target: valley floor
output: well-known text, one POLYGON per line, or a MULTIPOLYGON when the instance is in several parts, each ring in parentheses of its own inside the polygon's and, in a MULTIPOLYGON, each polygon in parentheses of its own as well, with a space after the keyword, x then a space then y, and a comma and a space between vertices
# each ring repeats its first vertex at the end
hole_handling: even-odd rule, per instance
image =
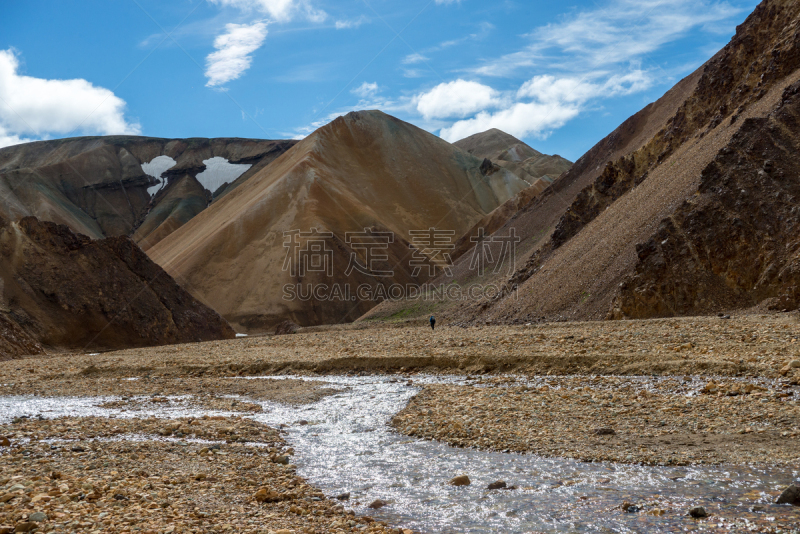
POLYGON ((454 374, 469 378, 456 384, 427 384, 391 422, 398 432, 464 447, 535 453, 544 456, 658 465, 745 464, 795 467, 800 464, 800 321, 797 313, 632 321, 538 324, 525 326, 439 327, 435 330, 412 325, 357 325, 307 330, 293 335, 260 337, 94 354, 62 354, 0 362, 0 399, 13 396, 60 397, 114 397, 102 406, 120 411, 114 419, 76 415, 53 420, 21 419, 0 425, 0 533, 40 526, 41 530, 115 532, 300 532, 401 531, 351 514, 302 480, 288 463, 291 452, 278 431, 244 417, 261 410, 260 399, 296 404, 315 401, 334 391, 315 380, 233 380, 239 376, 392 373, 413 384, 415 373, 454 374), (147 418, 167 406, 174 412, 174 420, 147 418))

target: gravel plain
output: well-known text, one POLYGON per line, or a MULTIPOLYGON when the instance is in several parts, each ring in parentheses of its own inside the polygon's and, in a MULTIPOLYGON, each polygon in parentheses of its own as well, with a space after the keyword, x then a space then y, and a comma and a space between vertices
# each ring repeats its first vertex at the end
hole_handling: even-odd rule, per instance
POLYGON ((297 404, 315 401, 334 391, 321 380, 246 380, 253 376, 391 373, 413 382, 417 373, 470 376, 466 385, 427 385, 391 423, 399 432, 465 447, 532 452, 546 456, 663 465, 734 464, 800 466, 797 444, 800 436, 800 322, 796 313, 634 321, 532 324, 523 326, 439 327, 435 330, 412 324, 379 325, 361 324, 272 336, 101 353, 58 354, 0 362, 0 396, 77 397, 107 396, 104 407, 119 410, 126 418, 73 417, 53 420, 23 419, 0 426, 0 534, 37 526, 40 531, 77 532, 304 532, 404 531, 348 514, 341 504, 297 478, 292 466, 273 461, 288 451, 279 431, 245 419, 260 410, 260 399, 297 404), (169 421, 130 414, 166 406, 228 413, 223 416, 169 421), (47 519, 31 520, 40 511, 47 519))

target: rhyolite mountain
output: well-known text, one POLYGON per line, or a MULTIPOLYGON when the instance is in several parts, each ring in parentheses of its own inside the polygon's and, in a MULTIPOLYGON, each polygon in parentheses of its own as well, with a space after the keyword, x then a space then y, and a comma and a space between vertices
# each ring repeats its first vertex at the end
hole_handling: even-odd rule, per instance
POLYGON ((478 133, 454 143, 454 145, 479 158, 487 159, 494 165, 510 171, 541 191, 570 167, 573 163, 558 155, 549 155, 543 154, 511 135, 494 128, 484 132, 478 133))
POLYGON ((422 283, 446 266, 446 258, 419 240, 411 231, 450 231, 454 240, 490 212, 531 185, 504 168, 486 168, 483 159, 462 150, 429 133, 379 111, 352 112, 320 128, 149 250, 150 256, 192 292, 244 332, 265 331, 286 318, 302 325, 343 322, 355 319, 376 303, 354 294, 351 298, 322 301, 318 298, 304 299, 284 293, 286 286, 350 286, 353 290, 363 284, 369 287, 422 283), (308 233, 314 229, 325 236, 298 237, 301 251, 315 244, 332 266, 332 271, 291 272, 291 231, 308 233), (392 241, 379 251, 380 259, 367 271, 349 268, 354 257, 366 267, 368 251, 347 235, 366 230, 376 235, 392 234, 392 241), (390 277, 375 276, 375 271, 392 272, 390 277))
POLYGON ((102 350, 233 338, 235 333, 228 323, 214 311, 194 298, 157 265, 127 236, 119 236, 94 240, 71 231, 67 226, 26 216, 16 222, 0 218, 0 359, 41 353, 48 347, 58 350, 102 350))
POLYGON ((104 136, 72 138, 25 143, 0 149, 0 216, 12 221, 29 216, 66 225, 74 231, 95 238, 124 235, 133 237, 145 250, 185 223, 218 198, 267 165, 296 142, 229 138, 211 139, 167 139, 132 136, 104 136))
MULTIPOLYGON (((763 0, 738 28, 729 43, 700 68, 677 84, 660 99, 633 115, 580 158, 550 186, 497 225, 496 236, 514 230, 528 247, 518 256, 513 275, 504 271, 493 279, 504 286, 499 295, 467 305, 452 302, 447 311, 450 321, 523 323, 545 320, 662 317, 748 308, 794 309, 798 306, 797 223, 798 168, 794 162, 797 151, 796 81, 800 80, 800 3, 788 0, 763 0)), ((458 259, 452 277, 441 277, 439 281, 464 283, 472 277, 469 253, 458 259)), ((367 317, 391 316, 401 306, 411 309, 413 302, 375 307, 367 317)))

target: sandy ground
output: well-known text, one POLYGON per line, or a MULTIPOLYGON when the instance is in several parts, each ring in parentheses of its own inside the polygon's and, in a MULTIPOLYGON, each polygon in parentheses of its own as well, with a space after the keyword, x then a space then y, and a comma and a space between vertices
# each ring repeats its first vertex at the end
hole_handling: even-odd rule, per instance
MULTIPOLYGON (((206 379, 201 388, 234 387, 231 380, 217 380, 223 377, 280 374, 332 374, 346 372, 379 372, 516 373, 525 375, 570 374, 605 375, 713 375, 768 378, 799 382, 800 369, 787 366, 800 358, 800 314, 789 313, 768 315, 744 315, 726 319, 715 317, 682 318, 641 321, 617 321, 533 324, 529 326, 490 326, 465 328, 443 325, 432 332, 429 327, 364 325, 283 336, 271 336, 90 354, 58 355, 0 362, 0 395, 57 389, 63 394, 72 389, 83 395, 119 387, 122 378, 138 377, 152 381, 174 378, 186 381, 206 379)), ((140 385, 121 385, 126 388, 140 385)))

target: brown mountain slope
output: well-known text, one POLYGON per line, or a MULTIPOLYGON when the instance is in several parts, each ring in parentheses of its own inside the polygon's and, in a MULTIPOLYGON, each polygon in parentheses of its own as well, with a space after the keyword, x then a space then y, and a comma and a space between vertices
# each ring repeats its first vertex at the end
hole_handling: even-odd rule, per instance
POLYGON ((196 300, 147 257, 132 240, 122 236, 96 240, 74 233, 65 226, 26 217, 16 222, 0 221, 0 277, 3 281, 2 307, 3 322, 17 338, 17 354, 37 349, 33 339, 47 346, 72 349, 108 349, 232 338, 235 332, 218 314, 196 300))
POLYGON ((10 318, 6 316, 9 310, 0 310, 0 361, 17 358, 21 356, 43 354, 45 351, 42 346, 10 318))
POLYGON ((539 152, 512 136, 498 129, 491 129, 485 132, 475 134, 453 144, 479 158, 486 158, 499 167, 510 171, 532 185, 507 201, 477 222, 469 231, 459 238, 453 257, 457 258, 474 246, 473 238, 482 230, 486 235, 494 233, 512 216, 527 205, 556 179, 571 167, 572 163, 558 155, 549 156, 539 152))
POLYGON ((214 191, 208 191, 197 179, 206 168, 204 161, 217 157, 236 163, 253 166, 240 178, 245 179, 262 168, 294 144, 294 141, 270 141, 239 139, 167 139, 127 136, 107 136, 103 137, 86 137, 27 143, 0 149, 0 216, 10 220, 31 216, 67 225, 74 231, 96 238, 120 235, 133 235, 144 248, 148 247, 204 209, 211 202, 214 191), (171 158, 174 165, 165 172, 166 185, 157 193, 159 178, 146 174, 142 165, 161 157, 171 158), (160 206, 163 199, 168 206, 160 206))
POLYGON ((628 276, 620 288, 612 313, 614 317, 643 317, 700 314, 726 309, 745 308, 767 301, 774 309, 796 309, 800 303, 800 209, 797 202, 800 197, 800 161, 796 158, 800 148, 800 83, 795 83, 784 92, 777 108, 766 117, 745 120, 737 133, 702 172, 698 193, 662 221, 653 237, 637 248, 638 258, 635 272, 628 276))
MULTIPOLYGON (((523 269, 532 253, 548 241, 556 225, 566 210, 584 188, 592 184, 602 172, 607 162, 630 154, 645 145, 662 127, 694 90, 701 73, 698 71, 683 79, 660 98, 629 118, 580 158, 554 182, 541 192, 528 188, 496 209, 477 223, 458 243, 461 254, 452 269, 453 277, 442 275, 435 282, 448 284, 454 281, 463 285, 473 282, 489 285, 504 285, 509 277, 509 270, 523 269), (509 269, 505 264, 494 274, 495 261, 489 261, 485 275, 478 280, 473 263, 473 251, 469 251, 473 244, 469 239, 482 226, 486 235, 507 236, 513 231, 521 239, 516 248, 515 265, 509 269)), ((477 307, 461 302, 445 302, 439 306, 440 313, 460 321, 479 316, 488 304, 478 303, 477 307)), ((406 314, 415 308, 414 302, 384 302, 367 313, 363 318, 389 317, 399 313, 406 314)), ((490 243, 487 248, 492 259, 501 258, 502 244, 490 243)))
POLYGON ((680 204, 695 195, 701 182, 701 172, 731 139, 746 118, 765 118, 780 102, 784 89, 798 78, 800 63, 799 4, 785 0, 769 0, 762 3, 738 29, 732 41, 703 67, 695 88, 661 130, 640 149, 606 166, 596 181, 582 192, 560 220, 551 239, 536 251, 510 282, 519 285, 519 293, 495 301, 485 313, 491 320, 526 321, 540 316, 574 318, 603 318, 608 313, 619 285, 626 276, 634 270, 637 260, 635 245, 648 240, 657 230, 658 222, 671 215, 680 204))
MULTIPOLYGON (((505 235, 513 228, 522 239, 518 249, 516 273, 504 283, 502 295, 470 305, 444 305, 444 313, 454 321, 480 321, 525 322, 546 318, 588 319, 605 317, 611 308, 620 283, 634 272, 637 261, 636 244, 647 241, 656 231, 660 221, 697 193, 702 171, 747 118, 764 118, 779 104, 784 89, 797 79, 800 62, 799 3, 786 0, 770 0, 762 2, 738 29, 732 41, 702 67, 670 90, 662 99, 640 111, 582 157, 550 187, 508 221, 495 235, 505 235)), ((453 275, 461 283, 475 277, 470 267, 471 255, 466 254, 458 261, 453 275)), ((386 304, 373 310, 369 316, 386 315, 398 306, 386 304)), ((496 257, 500 245, 492 245, 496 257)))
POLYGON ((571 166, 571 162, 557 155, 550 155, 542 154, 516 138, 498 129, 492 129, 476 134, 454 143, 454 145, 479 158, 489 159, 492 163, 512 172, 533 186, 537 186, 543 189, 571 166))
POLYGON ((443 264, 442 256, 425 250, 426 246, 417 241, 418 250, 410 250, 411 231, 432 228, 460 235, 478 220, 528 185, 506 170, 484 175, 481 171, 481 160, 420 129, 377 111, 349 113, 313 133, 277 160, 150 250, 151 257, 230 321, 249 331, 267 330, 287 317, 301 325, 351 321, 374 305, 372 299, 354 295, 360 283, 372 288, 398 283, 415 283, 429 279, 427 264, 443 264), (363 232, 365 227, 378 232, 393 232, 394 240, 378 252, 381 257, 365 273, 349 268, 353 253, 368 268, 366 250, 348 239, 347 232, 363 232), (353 295, 331 300, 283 297, 286 285, 304 284, 350 285, 353 295), (300 251, 309 253, 314 242, 321 250, 320 257, 331 265, 331 271, 292 272, 300 251), (310 232, 313 228, 331 235, 312 237, 284 232, 310 232), (416 257, 424 266, 415 274, 411 259, 416 257), (375 271, 393 271, 392 277, 375 276, 375 271), (296 238, 297 248, 285 248, 296 238))

